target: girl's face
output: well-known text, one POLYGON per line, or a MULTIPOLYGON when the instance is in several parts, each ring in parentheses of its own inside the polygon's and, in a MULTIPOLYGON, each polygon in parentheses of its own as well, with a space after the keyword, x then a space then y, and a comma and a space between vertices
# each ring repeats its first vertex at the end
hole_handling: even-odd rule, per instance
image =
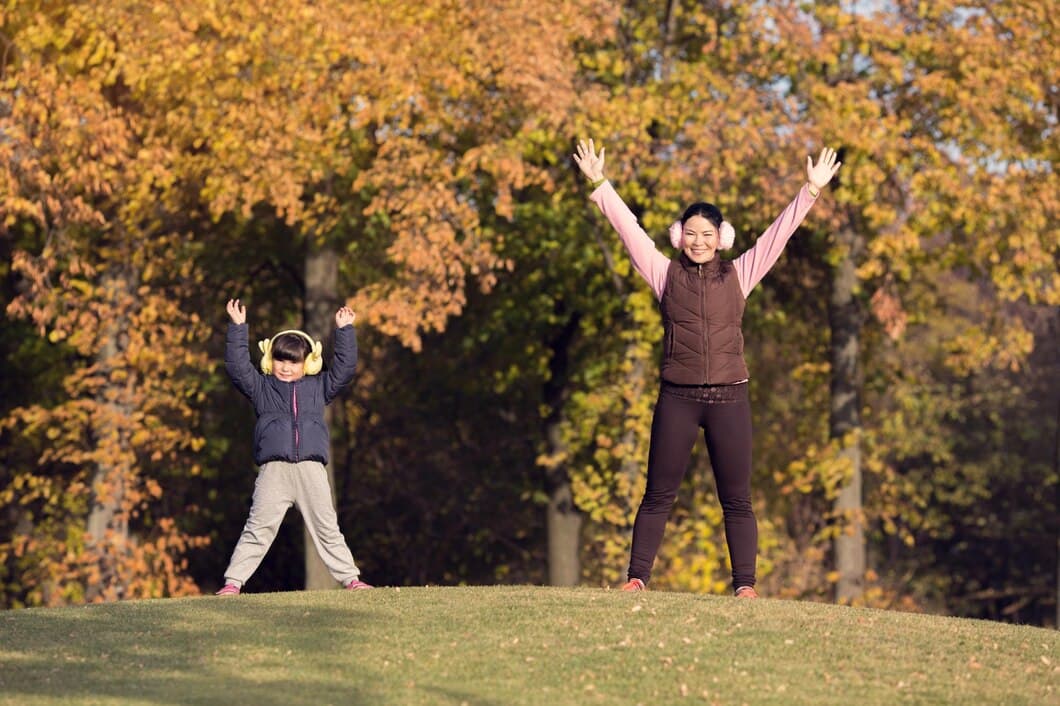
POLYGON ((284 382, 294 382, 304 377, 304 361, 294 362, 295 361, 277 360, 273 359, 272 374, 278 379, 284 382))
POLYGON ((694 263, 701 264, 714 259, 719 242, 718 229, 707 219, 698 215, 694 215, 685 222, 683 228, 683 251, 694 263))

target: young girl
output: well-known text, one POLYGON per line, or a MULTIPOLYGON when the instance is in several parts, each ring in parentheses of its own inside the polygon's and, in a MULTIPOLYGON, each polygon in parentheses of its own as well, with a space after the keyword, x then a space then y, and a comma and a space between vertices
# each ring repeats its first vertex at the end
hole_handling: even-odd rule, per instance
POLYGON ((807 184, 751 248, 731 262, 722 260, 716 251, 732 247, 735 232, 715 205, 703 202, 692 204, 670 228, 671 243, 679 252, 673 260, 660 253, 604 175, 604 148, 597 153, 593 141, 580 141, 574 160, 595 189, 590 197, 619 234, 638 273, 650 284, 659 302, 664 329, 661 387, 653 415, 645 495, 636 515, 625 591, 644 591, 699 429, 703 430, 722 508, 736 597, 756 598, 757 525, 750 497, 751 455, 751 419, 741 323, 747 295, 777 261, 785 245, 819 195, 840 167, 834 151, 824 147, 815 166, 807 156, 807 184))
POLYGON ((324 420, 324 408, 352 381, 356 367, 357 347, 353 311, 344 306, 337 311, 334 361, 322 375, 322 345, 300 331, 285 331, 259 343, 263 354, 260 373, 254 368, 249 354, 245 307, 237 300, 228 300, 227 311, 231 319, 227 333, 225 367, 236 388, 253 403, 257 417, 254 435, 254 461, 261 467, 256 481, 250 513, 224 576, 225 584, 216 595, 236 595, 254 572, 274 540, 287 509, 294 504, 301 513, 319 555, 334 578, 350 590, 372 588, 359 579, 360 572, 339 529, 325 466, 328 462, 329 432, 324 420))

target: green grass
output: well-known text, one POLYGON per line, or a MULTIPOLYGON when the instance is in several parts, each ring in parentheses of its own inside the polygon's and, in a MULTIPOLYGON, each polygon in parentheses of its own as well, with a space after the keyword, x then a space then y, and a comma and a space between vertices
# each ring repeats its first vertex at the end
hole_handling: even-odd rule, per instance
POLYGON ((582 704, 692 703, 749 704, 1060 704, 1060 632, 996 623, 775 600, 750 600, 660 592, 631 594, 587 588, 569 589, 512 586, 464 588, 385 588, 361 592, 323 591, 129 602, 67 609, 38 609, 0 613, 0 704, 582 704))

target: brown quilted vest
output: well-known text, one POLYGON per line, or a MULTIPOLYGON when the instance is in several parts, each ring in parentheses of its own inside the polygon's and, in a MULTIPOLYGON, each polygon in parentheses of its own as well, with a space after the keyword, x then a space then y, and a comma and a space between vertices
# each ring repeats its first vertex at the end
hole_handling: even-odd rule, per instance
POLYGON ((734 383, 748 379, 748 371, 743 355, 743 338, 741 325, 745 302, 733 264, 716 257, 701 265, 695 264, 683 254, 671 261, 660 306, 664 327, 664 343, 661 376, 667 382, 684 385, 723 384, 734 383))

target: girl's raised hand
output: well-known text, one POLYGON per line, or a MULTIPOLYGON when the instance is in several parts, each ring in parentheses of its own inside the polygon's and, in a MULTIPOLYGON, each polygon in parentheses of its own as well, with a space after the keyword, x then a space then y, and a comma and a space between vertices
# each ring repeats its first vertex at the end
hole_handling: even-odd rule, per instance
POLYGON ((807 179, 812 186, 819 191, 830 182, 840 167, 842 163, 836 161, 837 157, 835 150, 824 146, 821 151, 816 166, 812 161, 811 157, 807 155, 807 179))
POLYGON ((342 306, 336 313, 335 317, 336 327, 341 328, 347 325, 353 324, 355 320, 355 314, 352 309, 346 306, 342 306))
POLYGON ((226 309, 233 323, 238 325, 246 322, 246 310, 244 306, 240 304, 240 300, 236 299, 231 299, 227 301, 226 309))
POLYGON ((595 150, 594 141, 590 138, 587 143, 585 140, 579 140, 576 153, 573 157, 576 163, 582 172, 590 182, 598 182, 605 178, 603 174, 605 158, 604 156, 605 148, 601 147, 598 154, 595 150))

